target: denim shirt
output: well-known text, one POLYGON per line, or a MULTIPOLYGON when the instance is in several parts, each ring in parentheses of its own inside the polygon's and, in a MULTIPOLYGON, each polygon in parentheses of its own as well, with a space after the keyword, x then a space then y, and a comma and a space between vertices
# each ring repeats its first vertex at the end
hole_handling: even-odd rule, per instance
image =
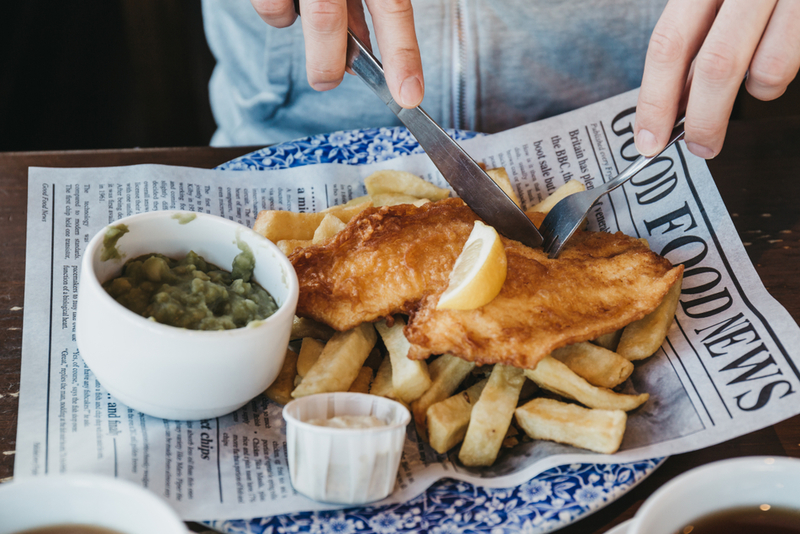
MULTIPOLYGON (((442 126, 492 133, 559 114, 640 86, 648 40, 667 0, 417 0, 413 5, 425 79, 425 96, 421 106, 442 126)), ((299 19, 290 28, 274 29, 262 21, 248 0, 202 0, 206 37, 217 62, 209 85, 211 106, 218 128, 210 144, 218 146, 274 143, 333 131, 399 125, 399 121, 363 82, 348 73, 337 88, 324 92, 313 91, 306 79, 304 44, 299 19)))

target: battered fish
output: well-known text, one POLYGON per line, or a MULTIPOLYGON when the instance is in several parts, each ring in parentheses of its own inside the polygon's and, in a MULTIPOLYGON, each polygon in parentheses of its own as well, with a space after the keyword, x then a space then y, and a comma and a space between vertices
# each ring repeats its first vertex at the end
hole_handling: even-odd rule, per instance
POLYGON ((621 234, 583 232, 573 237, 558 259, 551 260, 540 250, 503 238, 509 270, 501 293, 487 305, 470 311, 436 310, 436 303, 447 285, 450 272, 478 217, 459 199, 448 199, 418 207, 403 205, 365 210, 329 242, 298 251, 290 257, 301 283, 297 314, 328 324, 338 330, 348 330, 365 321, 373 321, 399 313, 410 314, 405 333, 412 346, 408 357, 422 359, 432 354, 451 353, 466 360, 482 363, 502 363, 530 369, 556 348, 593 338, 626 325, 654 310, 683 270, 652 252, 641 241, 621 234))

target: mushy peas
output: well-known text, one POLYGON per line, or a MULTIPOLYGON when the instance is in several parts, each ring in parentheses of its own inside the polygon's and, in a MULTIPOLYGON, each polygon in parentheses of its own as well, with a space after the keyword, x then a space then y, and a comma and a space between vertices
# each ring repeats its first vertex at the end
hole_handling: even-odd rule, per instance
POLYGON ((208 262, 192 251, 184 258, 177 260, 156 253, 144 255, 126 262, 122 275, 103 284, 104 289, 118 302, 135 313, 163 324, 194 330, 225 330, 243 327, 251 322, 265 319, 277 311, 277 304, 271 295, 251 279, 255 262, 252 252, 244 242, 238 245, 242 251, 233 261, 232 272, 227 272, 208 262))

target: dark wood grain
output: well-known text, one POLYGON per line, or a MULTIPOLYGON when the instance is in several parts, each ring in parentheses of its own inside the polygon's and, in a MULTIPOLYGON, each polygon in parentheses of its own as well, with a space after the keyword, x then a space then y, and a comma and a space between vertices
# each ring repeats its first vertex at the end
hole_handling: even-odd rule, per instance
MULTIPOLYGON (((709 166, 748 253, 767 289, 789 312, 797 322, 800 316, 800 178, 800 117, 731 123, 724 151, 709 166)), ((19 383, 24 275, 27 175, 28 166, 50 166, 63 167, 125 165, 139 163, 161 163, 209 168, 251 150, 247 148, 218 149, 208 148, 0 154, 0 214, 3 224, 0 236, 0 270, 3 278, 0 287, 0 433, 0 478, 12 476, 13 456, 4 451, 14 451, 19 383)), ((800 457, 800 416, 713 447, 672 457, 636 488, 615 502, 561 531, 565 534, 604 532, 631 517, 646 498, 667 481, 693 467, 724 458, 748 455, 784 455, 800 457)))

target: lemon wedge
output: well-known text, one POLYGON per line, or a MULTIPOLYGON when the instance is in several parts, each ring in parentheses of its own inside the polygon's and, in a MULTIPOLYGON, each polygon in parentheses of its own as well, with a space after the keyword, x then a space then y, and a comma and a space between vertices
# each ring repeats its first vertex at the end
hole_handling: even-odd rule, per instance
POLYGON ((438 301, 437 309, 469 310, 478 308, 488 303, 498 295, 505 281, 507 273, 507 261, 504 247, 498 234, 494 228, 476 220, 472 231, 451 271, 448 286, 438 301))

